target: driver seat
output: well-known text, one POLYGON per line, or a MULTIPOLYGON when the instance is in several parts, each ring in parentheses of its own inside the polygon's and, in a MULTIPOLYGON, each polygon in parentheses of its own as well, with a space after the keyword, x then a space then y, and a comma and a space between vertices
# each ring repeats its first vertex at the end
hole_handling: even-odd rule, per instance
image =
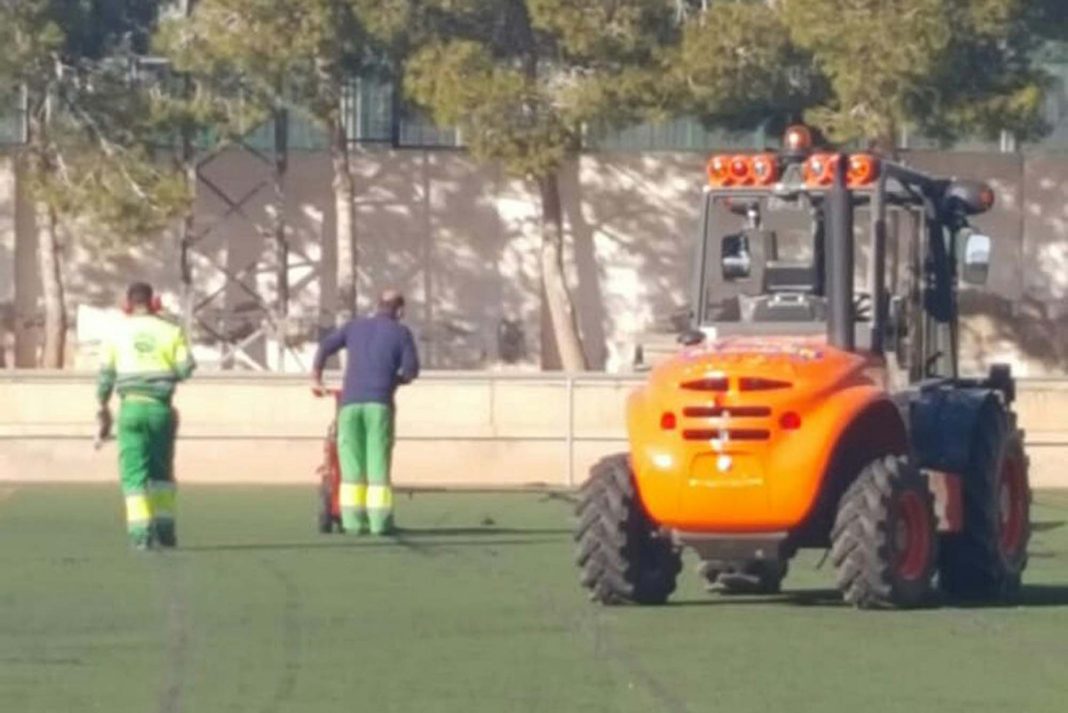
POLYGON ((762 278, 762 295, 754 299, 750 307, 750 319, 755 322, 813 322, 825 319, 825 300, 813 294, 816 288, 817 274, 813 264, 775 260, 766 261, 762 278))

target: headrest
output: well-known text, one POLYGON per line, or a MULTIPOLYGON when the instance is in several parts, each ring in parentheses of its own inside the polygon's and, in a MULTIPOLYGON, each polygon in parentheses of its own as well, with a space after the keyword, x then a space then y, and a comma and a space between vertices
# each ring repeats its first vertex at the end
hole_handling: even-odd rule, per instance
POLYGON ((804 263, 795 263, 776 261, 768 261, 765 266, 763 292, 768 293, 811 293, 816 288, 816 271, 813 265, 804 263))

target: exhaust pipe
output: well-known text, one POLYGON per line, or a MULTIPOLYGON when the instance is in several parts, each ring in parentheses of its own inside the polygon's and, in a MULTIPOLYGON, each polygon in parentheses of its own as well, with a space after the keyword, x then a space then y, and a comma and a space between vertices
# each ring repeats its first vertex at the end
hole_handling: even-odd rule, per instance
POLYGON ((848 158, 847 154, 838 154, 833 183, 827 195, 824 207, 826 277, 828 344, 849 351, 855 350, 855 335, 853 295, 854 242, 853 237, 853 208, 846 181, 848 158))

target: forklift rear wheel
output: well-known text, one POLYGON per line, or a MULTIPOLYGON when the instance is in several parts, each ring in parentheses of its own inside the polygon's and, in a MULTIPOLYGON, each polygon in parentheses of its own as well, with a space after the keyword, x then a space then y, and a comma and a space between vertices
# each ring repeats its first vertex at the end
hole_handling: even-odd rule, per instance
POLYGON ((1020 589, 1022 574, 1027 564, 1030 533, 1030 492, 1027 460, 1020 431, 1016 428, 1015 416, 996 404, 989 404, 980 414, 972 447, 971 460, 963 481, 964 529, 961 533, 947 537, 943 543, 940 570, 941 587, 952 596, 963 598, 1011 598, 1020 589))
POLYGON ((576 559, 581 571, 581 583, 589 591, 591 600, 607 605, 630 604, 663 604, 674 590, 681 565, 681 554, 669 537, 659 532, 646 513, 638 497, 627 454, 605 457, 592 468, 590 480, 582 489, 576 511, 578 521, 575 537, 577 544, 576 559))
POLYGON ((905 457, 887 456, 869 462, 840 500, 832 537, 831 558, 837 570, 837 582, 846 602, 860 608, 911 608, 927 603, 933 591, 932 582, 937 561, 937 532, 932 497, 921 474, 905 457))

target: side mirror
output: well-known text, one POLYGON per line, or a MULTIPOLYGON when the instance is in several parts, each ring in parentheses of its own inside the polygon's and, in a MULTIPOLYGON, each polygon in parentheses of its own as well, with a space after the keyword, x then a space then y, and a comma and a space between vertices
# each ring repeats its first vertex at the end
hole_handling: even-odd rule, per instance
POLYGON ((707 336, 701 330, 689 329, 680 334, 677 339, 677 341, 680 345, 687 346, 695 346, 703 342, 707 336))
POLYGON ((752 261, 747 236, 743 233, 725 235, 721 244, 721 263, 723 279, 731 281, 746 279, 751 275, 752 261))
POLYGON ((992 241, 988 236, 974 233, 967 237, 964 248, 964 256, 961 277, 962 281, 970 285, 983 285, 987 283, 989 272, 992 241))

